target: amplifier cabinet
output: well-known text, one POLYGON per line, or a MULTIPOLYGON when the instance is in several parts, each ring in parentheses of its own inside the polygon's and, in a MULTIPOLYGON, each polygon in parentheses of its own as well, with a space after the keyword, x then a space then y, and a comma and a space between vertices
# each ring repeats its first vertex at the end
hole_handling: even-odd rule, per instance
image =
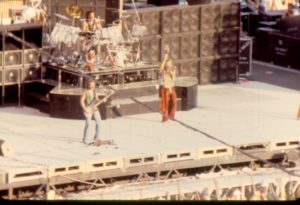
POLYGON ((7 51, 3 52, 4 54, 4 66, 6 67, 10 67, 21 66, 22 64, 22 50, 16 50, 12 51, 7 51))
POLYGON ((31 82, 39 80, 41 80, 41 67, 39 66, 25 66, 23 70, 22 81, 25 82, 31 82))
POLYGON ((35 49, 27 49, 25 50, 24 51, 24 65, 29 65, 36 64, 40 63, 40 57, 38 53, 35 49))
POLYGON ((19 67, 17 68, 4 69, 2 72, 4 72, 4 79, 2 79, 2 84, 7 85, 11 85, 20 83, 21 75, 21 71, 23 70, 19 67))

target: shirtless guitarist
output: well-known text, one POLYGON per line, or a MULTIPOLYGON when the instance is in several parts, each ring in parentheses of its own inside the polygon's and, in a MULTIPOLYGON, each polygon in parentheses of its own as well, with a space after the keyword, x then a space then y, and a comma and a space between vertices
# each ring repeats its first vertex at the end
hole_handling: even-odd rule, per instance
POLYGON ((93 143, 91 144, 98 145, 105 143, 107 141, 101 140, 100 139, 100 125, 101 117, 99 112, 98 107, 101 103, 106 102, 106 101, 109 97, 115 93, 113 90, 106 96, 101 100, 100 100, 96 94, 95 85, 95 81, 91 79, 89 80, 88 81, 88 89, 85 90, 81 96, 80 103, 86 120, 85 122, 84 135, 82 141, 83 143, 88 144, 87 141, 89 134, 90 130, 90 126, 92 118, 93 116, 96 122, 96 129, 93 143))

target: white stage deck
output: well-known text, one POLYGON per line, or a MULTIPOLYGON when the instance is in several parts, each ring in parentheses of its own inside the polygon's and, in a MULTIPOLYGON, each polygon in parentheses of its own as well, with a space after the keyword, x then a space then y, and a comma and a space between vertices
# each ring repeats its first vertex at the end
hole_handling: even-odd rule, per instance
MULTIPOLYGON (((0 157, 0 172, 4 172, 18 168, 29 167, 36 167, 52 165, 61 165, 77 163, 83 161, 106 158, 123 157, 144 154, 150 154, 220 145, 219 143, 186 128, 175 122, 161 123, 161 116, 157 113, 136 115, 102 121, 101 127, 102 139, 114 139, 117 146, 107 146, 93 147, 81 143, 84 125, 84 120, 68 120, 52 118, 31 108, 6 107, 0 109, 0 138, 6 141, 15 150, 14 158, 0 157)), ((245 143, 266 142, 278 139, 295 138, 300 138, 300 121, 296 120, 297 111, 300 104, 300 91, 293 90, 257 82, 234 84, 230 83, 220 85, 198 86, 198 107, 190 111, 181 111, 176 113, 177 119, 208 133, 232 145, 241 145, 245 143)), ((90 140, 94 137, 91 132, 90 140)))

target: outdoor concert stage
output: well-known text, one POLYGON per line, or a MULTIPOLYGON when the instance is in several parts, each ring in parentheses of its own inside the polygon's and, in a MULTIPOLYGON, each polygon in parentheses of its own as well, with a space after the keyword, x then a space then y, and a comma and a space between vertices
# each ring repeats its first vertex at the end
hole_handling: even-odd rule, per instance
MULTIPOLYGON (((85 145, 81 142, 84 125, 84 120, 72 120, 53 118, 34 109, 25 107, 8 107, 0 109, 1 120, 0 129, 1 138, 11 146, 15 152, 14 157, 0 157, 0 190, 5 190, 12 195, 14 188, 45 184, 54 186, 67 183, 99 179, 103 179, 107 183, 106 179, 136 175, 136 179, 144 173, 159 173, 164 171, 181 170, 192 168, 252 161, 252 160, 233 149, 219 143, 176 122, 161 123, 161 116, 157 113, 144 114, 128 116, 102 121, 101 128, 102 139, 113 139, 116 144, 97 147, 85 145)), ((228 143, 236 146, 264 159, 274 159, 281 156, 286 152, 290 159, 299 157, 300 126, 296 118, 296 113, 300 100, 299 91, 254 81, 241 84, 226 83, 228 84, 202 86, 198 87, 198 107, 188 111, 180 111, 176 113, 176 119, 228 143)))

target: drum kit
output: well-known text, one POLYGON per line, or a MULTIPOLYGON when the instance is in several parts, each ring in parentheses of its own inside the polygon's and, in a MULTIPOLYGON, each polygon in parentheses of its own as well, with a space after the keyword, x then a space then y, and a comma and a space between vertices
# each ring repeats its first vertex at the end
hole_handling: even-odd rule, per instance
MULTIPOLYGON (((93 69, 109 67, 121 69, 125 67, 129 64, 133 64, 139 62, 140 49, 136 49, 137 45, 139 48, 139 42, 146 30, 146 26, 134 25, 129 38, 125 39, 123 36, 121 29, 119 25, 113 25, 109 27, 97 29, 96 31, 83 31, 78 27, 75 26, 75 20, 77 20, 81 23, 86 20, 81 18, 84 12, 79 6, 69 5, 66 8, 66 12, 71 18, 55 13, 55 17, 59 19, 55 25, 49 37, 50 46, 58 50, 58 55, 54 55, 48 62, 55 64, 60 64, 69 65, 75 68, 82 69, 93 69), (100 66, 90 66, 91 59, 87 57, 92 49, 95 53, 95 60, 91 61, 100 66), (72 25, 66 25, 69 23, 63 23, 63 21, 72 21, 72 25)), ((123 18, 121 22, 126 24, 125 18, 123 18)))

